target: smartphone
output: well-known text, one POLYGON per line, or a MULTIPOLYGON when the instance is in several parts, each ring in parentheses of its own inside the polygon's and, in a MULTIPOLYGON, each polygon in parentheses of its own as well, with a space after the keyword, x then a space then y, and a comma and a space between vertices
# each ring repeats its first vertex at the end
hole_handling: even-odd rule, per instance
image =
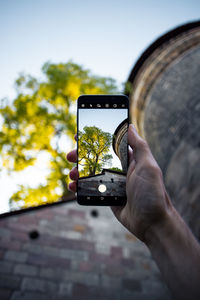
POLYGON ((118 206, 126 205, 126 177, 128 165, 128 139, 129 109, 129 101, 127 96, 123 95, 83 95, 78 98, 77 105, 77 151, 78 155, 77 166, 79 174, 79 178, 77 182, 77 202, 81 205, 118 206))

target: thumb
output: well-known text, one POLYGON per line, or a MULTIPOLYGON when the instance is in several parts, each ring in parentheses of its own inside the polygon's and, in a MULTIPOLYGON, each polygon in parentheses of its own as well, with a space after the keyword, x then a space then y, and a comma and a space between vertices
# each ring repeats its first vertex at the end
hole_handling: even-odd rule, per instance
POLYGON ((133 150, 135 154, 135 157, 136 161, 140 160, 140 159, 150 153, 148 152, 150 151, 148 145, 145 140, 142 139, 137 132, 133 124, 131 124, 129 125, 128 134, 128 142, 130 146, 133 150))

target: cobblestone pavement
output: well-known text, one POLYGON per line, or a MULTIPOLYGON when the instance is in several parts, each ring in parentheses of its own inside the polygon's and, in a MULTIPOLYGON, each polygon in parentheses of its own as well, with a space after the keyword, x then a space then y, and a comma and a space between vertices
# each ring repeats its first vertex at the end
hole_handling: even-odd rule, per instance
POLYGON ((159 271, 151 257, 150 253, 146 246, 127 231, 115 218, 108 207, 82 207, 74 203, 55 206, 0 220, 0 299, 22 300, 81 299, 114 299, 119 300, 123 299, 146 300, 167 300, 171 299, 169 292, 163 281, 159 271), (35 230, 39 232, 39 237, 35 239, 30 239, 30 232, 35 230))

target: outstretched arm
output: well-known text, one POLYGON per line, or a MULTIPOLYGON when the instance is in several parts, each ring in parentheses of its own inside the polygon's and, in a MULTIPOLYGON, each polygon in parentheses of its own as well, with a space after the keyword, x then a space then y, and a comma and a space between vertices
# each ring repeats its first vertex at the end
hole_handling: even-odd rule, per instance
POLYGON ((172 207, 168 212, 166 218, 158 224, 153 225, 147 232, 145 238, 145 242, 152 254, 152 256, 156 262, 165 280, 175 299, 186 300, 195 300, 200 299, 200 247, 190 230, 175 209, 172 207))

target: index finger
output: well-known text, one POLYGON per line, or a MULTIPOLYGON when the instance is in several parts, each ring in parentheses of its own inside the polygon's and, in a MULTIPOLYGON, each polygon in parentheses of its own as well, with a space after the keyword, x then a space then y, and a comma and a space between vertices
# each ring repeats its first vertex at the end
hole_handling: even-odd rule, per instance
POLYGON ((69 162, 71 162, 76 163, 77 161, 77 149, 73 150, 72 151, 68 153, 66 157, 69 162))

